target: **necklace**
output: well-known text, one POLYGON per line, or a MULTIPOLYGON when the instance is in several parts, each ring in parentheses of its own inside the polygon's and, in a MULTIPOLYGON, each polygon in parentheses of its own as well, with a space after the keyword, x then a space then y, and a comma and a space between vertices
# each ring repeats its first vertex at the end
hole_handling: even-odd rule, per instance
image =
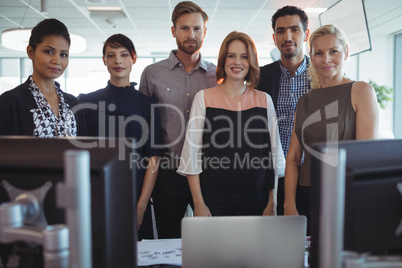
POLYGON ((237 91, 232 89, 228 89, 224 86, 221 83, 220 87, 225 94, 232 98, 236 98, 242 96, 246 92, 247 88, 247 86, 245 85, 239 90, 237 91))

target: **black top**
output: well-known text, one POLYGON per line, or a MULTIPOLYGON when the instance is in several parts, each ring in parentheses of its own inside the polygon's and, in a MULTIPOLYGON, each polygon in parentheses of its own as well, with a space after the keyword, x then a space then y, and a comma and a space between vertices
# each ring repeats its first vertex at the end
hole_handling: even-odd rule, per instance
POLYGON ((158 111, 152 105, 151 98, 147 96, 135 89, 136 83, 131 83, 131 85, 126 87, 117 87, 108 82, 107 87, 87 94, 81 94, 78 96, 85 108, 85 114, 89 136, 109 137, 132 138, 136 139, 135 148, 135 152, 132 156, 132 163, 138 172, 137 189, 139 194, 141 189, 147 163, 143 158, 162 155, 166 150, 164 146, 160 121, 158 111))
POLYGON ((270 64, 260 67, 260 79, 256 89, 258 89, 269 94, 271 97, 276 111, 277 109, 277 105, 279 92, 281 72, 280 66, 280 62, 279 60, 270 64))
POLYGON ((270 134, 268 128, 267 108, 261 107, 256 107, 241 111, 231 111, 218 108, 206 107, 206 113, 205 117, 209 124, 205 124, 203 136, 203 165, 204 169, 200 176, 201 187, 228 192, 239 193, 258 191, 262 189, 273 189, 275 186, 275 175, 273 165, 270 138, 270 134), (229 164, 226 169, 224 165, 220 168, 216 168, 216 162, 227 158, 229 164), (252 131, 243 132, 245 124, 249 125, 247 129, 252 131), (213 146, 215 144, 220 146, 213 146))

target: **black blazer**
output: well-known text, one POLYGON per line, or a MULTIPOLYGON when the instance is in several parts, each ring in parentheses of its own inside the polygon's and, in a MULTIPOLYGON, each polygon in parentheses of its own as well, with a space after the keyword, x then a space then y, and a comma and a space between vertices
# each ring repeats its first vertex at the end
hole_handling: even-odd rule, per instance
MULTIPOLYGON (((32 109, 37 109, 38 107, 31 92, 28 89, 31 80, 27 79, 26 82, 9 91, 3 93, 0 97, 0 135, 21 135, 32 136, 34 128, 33 115, 30 111, 32 109)), ((75 113, 75 117, 77 122, 77 136, 86 136, 86 128, 84 114, 82 110, 75 113)), ((62 92, 62 93, 67 104, 72 108, 79 103, 79 99, 70 94, 62 92)))
POLYGON ((279 92, 279 86, 281 74, 280 66, 280 62, 279 60, 270 64, 260 67, 260 79, 256 89, 258 89, 267 93, 271 96, 276 111, 277 109, 277 104, 279 92))

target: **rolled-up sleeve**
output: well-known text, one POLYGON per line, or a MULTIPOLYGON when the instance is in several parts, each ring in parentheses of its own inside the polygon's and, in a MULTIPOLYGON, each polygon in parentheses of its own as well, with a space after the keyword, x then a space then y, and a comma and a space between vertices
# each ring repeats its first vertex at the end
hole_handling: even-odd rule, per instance
POLYGON ((205 121, 205 117, 206 111, 204 97, 204 91, 202 90, 195 95, 192 105, 188 125, 187 124, 186 136, 181 155, 179 169, 176 171, 180 174, 185 176, 191 174, 200 174, 202 171, 202 156, 203 134, 205 121))
POLYGON ((286 161, 282 147, 281 143, 280 138, 276 115, 272 99, 267 93, 267 115, 269 123, 269 127, 271 146, 271 150, 274 168, 276 178, 283 177, 285 173, 285 169, 286 161))

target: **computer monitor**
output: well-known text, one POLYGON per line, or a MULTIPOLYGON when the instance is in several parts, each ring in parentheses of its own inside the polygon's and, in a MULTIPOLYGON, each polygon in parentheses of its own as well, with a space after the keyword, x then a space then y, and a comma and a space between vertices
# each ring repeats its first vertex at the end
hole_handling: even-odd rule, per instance
MULTIPOLYGON (((385 254, 395 252, 401 253, 402 247, 402 140, 370 140, 366 141, 347 141, 336 144, 315 144, 314 149, 320 153, 324 153, 330 148, 346 149, 346 164, 344 198, 344 215, 343 250, 359 253, 385 254)), ((330 212, 320 213, 320 205, 322 201, 321 188, 322 180, 321 171, 326 164, 314 157, 312 164, 311 207, 311 242, 311 268, 318 267, 318 257, 322 249, 319 240, 320 218, 327 217, 330 212)))
POLYGON ((89 151, 90 157, 91 212, 92 242, 92 261, 93 267, 109 268, 120 267, 136 267, 136 246, 137 242, 136 223, 136 191, 134 172, 131 168, 130 161, 131 146, 127 146, 127 139, 101 139, 81 138, 73 140, 64 138, 4 137, 0 137, 0 203, 10 202, 10 198, 4 187, 4 181, 18 189, 29 190, 36 189, 50 182, 51 186, 44 198, 44 214, 48 224, 66 223, 64 210, 56 206, 57 184, 64 181, 63 158, 64 152, 71 149, 75 150, 84 149, 89 151))
POLYGON ((349 42, 349 54, 352 56, 367 51, 371 51, 372 47, 364 2, 364 0, 343 0, 337 2, 322 13, 319 16, 320 25, 333 24, 343 30, 349 42))

